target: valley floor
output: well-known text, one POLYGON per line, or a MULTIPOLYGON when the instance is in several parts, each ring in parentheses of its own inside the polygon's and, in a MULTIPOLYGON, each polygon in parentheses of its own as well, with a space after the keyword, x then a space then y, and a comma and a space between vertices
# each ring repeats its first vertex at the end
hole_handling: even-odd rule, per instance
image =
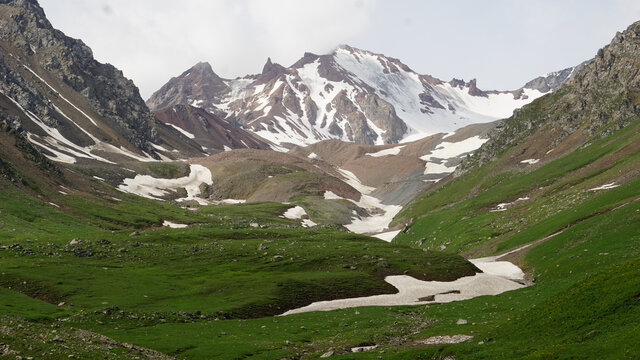
POLYGON ((3 355, 39 358, 137 358, 310 358, 485 359, 508 358, 639 358, 640 336, 640 178, 635 175, 640 167, 639 122, 628 128, 566 156, 531 169, 504 174, 493 171, 490 164, 450 183, 405 207, 399 216, 415 217, 406 232, 399 232, 391 243, 322 226, 302 228, 299 220, 282 217, 293 205, 270 203, 206 206, 191 211, 172 204, 121 193, 95 179, 88 184, 102 192, 83 192, 42 184, 23 189, 4 181, 0 204, 0 319, 0 349, 3 355), (411 295, 423 304, 370 306, 357 300, 348 308, 277 315, 321 301, 352 298, 393 298, 398 284, 419 282, 444 287, 411 295), (463 288, 449 285, 489 276, 485 274, 473 276, 477 268, 500 275, 510 291, 444 303, 430 303, 466 295, 463 288), (508 279, 522 279, 523 268, 526 287, 508 279), (458 252, 476 259, 469 263, 458 252), (483 189, 471 196, 465 196, 475 189, 483 189))

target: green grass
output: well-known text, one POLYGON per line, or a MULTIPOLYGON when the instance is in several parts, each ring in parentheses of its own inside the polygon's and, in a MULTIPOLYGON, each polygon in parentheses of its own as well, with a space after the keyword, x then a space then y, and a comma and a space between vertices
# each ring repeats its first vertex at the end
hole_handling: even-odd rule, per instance
MULTIPOLYGON (((420 197, 400 215, 399 221, 414 218, 411 228, 391 243, 321 227, 304 229, 296 222, 279 217, 292 205, 265 203, 203 207, 192 211, 167 203, 122 194, 100 184, 101 195, 61 194, 40 184, 37 196, 5 184, 0 192, 0 326, 0 341, 24 357, 59 359, 73 354, 78 358, 133 358, 142 355, 116 343, 126 342, 187 359, 288 358, 316 358, 330 350, 335 358, 353 359, 368 358, 435 359, 453 356, 457 359, 601 359, 640 358, 640 317, 640 180, 634 175, 612 190, 592 191, 588 189, 638 171, 640 155, 633 147, 640 138, 636 124, 532 171, 501 172, 493 162, 420 197), (449 280, 474 273, 474 268, 456 253, 493 254, 538 240, 562 230, 559 234, 530 248, 517 262, 536 283, 520 290, 453 303, 426 306, 372 307, 281 316, 272 316, 313 301, 394 292, 382 278, 392 274, 406 274, 423 279, 449 280), (470 334, 474 338, 462 344, 426 346, 419 341, 434 335, 470 334), (85 342, 77 329, 89 330, 115 339, 85 342), (511 202, 522 196, 531 197, 502 212, 490 212, 498 203, 511 202), (377 344, 380 348, 362 353, 348 353, 351 347, 377 344), (191 225, 184 229, 162 228, 164 219, 191 225), (417 242, 425 237, 423 248, 434 250, 446 245, 446 252, 420 250, 417 242), (461 318, 469 321, 465 326, 455 323, 461 318), (64 342, 52 340, 57 333, 64 342)), ((300 197, 297 201, 307 206, 311 198, 300 197)))
MULTIPOLYGON (((6 185, 0 193, 0 269, 0 316, 34 330, 52 322, 70 337, 64 345, 87 358, 93 357, 81 352, 71 329, 78 328, 96 331, 124 342, 131 342, 170 353, 207 358, 217 353, 206 330, 215 334, 246 324, 261 324, 259 329, 249 327, 246 331, 258 334, 263 325, 281 319, 291 327, 296 321, 272 316, 316 301, 396 292, 383 278, 389 274, 407 274, 426 280, 450 280, 475 273, 475 267, 458 255, 429 252, 384 242, 376 239, 321 227, 305 229, 298 222, 279 217, 292 205, 261 203, 201 207, 193 212, 171 204, 127 195, 96 184, 104 193, 100 196, 80 193, 64 194, 44 188, 40 199, 6 185), (165 219, 190 225, 187 229, 172 229, 160 226, 165 219), (156 342, 167 333, 187 333, 193 336, 178 336, 170 342, 156 342), (158 329, 153 342, 142 341, 139 331, 152 332, 158 329)), ((292 353, 280 347, 290 336, 283 332, 274 338, 266 337, 253 347, 240 347, 241 337, 226 337, 231 341, 222 353, 226 357, 240 356, 248 351, 264 354, 265 358, 292 353)), ((30 332, 17 337, 2 338, 23 354, 53 359, 66 350, 52 342, 29 350, 30 332)), ((321 335, 311 330, 291 338, 296 344, 291 349, 313 349, 326 346, 322 336, 331 330, 323 322, 321 335), (311 337, 320 344, 307 346, 311 337)), ((369 327, 365 332, 355 331, 350 335, 360 339, 377 330, 369 327)))
POLYGON ((616 155, 629 144, 638 140, 638 122, 611 136, 542 166, 531 172, 502 174, 495 171, 495 163, 491 163, 430 193, 412 203, 398 218, 415 217, 409 232, 399 234, 395 241, 405 244, 416 244, 419 239, 426 238, 425 247, 436 248, 444 244, 451 251, 466 252, 488 242, 495 245, 487 250, 502 250, 532 241, 560 230, 565 226, 620 202, 640 195, 637 186, 629 184, 610 191, 590 192, 584 190, 632 168, 637 168, 640 161, 640 154, 636 151, 623 155, 616 155), (531 200, 518 203, 505 212, 491 212, 500 203, 510 203, 522 197, 530 197, 531 200), (611 156, 613 160, 590 171, 583 170, 605 156, 611 156), (462 200, 449 206, 443 204, 446 198, 462 200), (421 209, 423 215, 419 217, 416 209, 421 209), (482 192, 474 193, 476 188, 482 188, 482 192))

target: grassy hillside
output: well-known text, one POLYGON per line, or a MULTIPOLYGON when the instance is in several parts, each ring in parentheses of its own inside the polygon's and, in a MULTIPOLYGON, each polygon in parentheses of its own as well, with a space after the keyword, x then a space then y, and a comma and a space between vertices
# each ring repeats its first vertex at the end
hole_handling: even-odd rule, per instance
POLYGON ((455 304, 444 304, 420 311, 424 316, 435 321, 427 330, 415 335, 416 339, 437 335, 467 334, 475 338, 462 344, 415 349, 394 349, 394 358, 436 358, 448 355, 466 359, 521 358, 543 359, 554 358, 637 358, 640 354, 636 345, 640 342, 640 203, 640 120, 617 132, 552 162, 505 169, 492 162, 450 182, 436 191, 424 195, 409 206, 399 215, 407 219, 414 218, 408 231, 399 235, 394 242, 418 247, 433 248, 444 248, 448 251, 476 256, 498 253, 525 245, 531 245, 505 258, 522 267, 535 284, 531 287, 490 298, 479 298, 455 304), (455 325, 457 317, 469 320, 467 325, 455 325), (602 188, 606 183, 615 186, 602 188))
MULTIPOLYGON (((301 228, 299 221, 280 217, 291 205, 263 202, 238 205, 206 206, 189 210, 171 204, 124 194, 72 167, 62 168, 53 164, 12 131, 0 131, 0 357, 109 359, 150 358, 220 359, 330 358, 465 359, 565 359, 634 359, 640 357, 640 181, 640 119, 603 138, 599 135, 575 151, 560 151, 532 165, 521 163, 517 145, 497 158, 416 199, 399 214, 396 222, 410 224, 391 244, 325 227, 301 228), (453 303, 424 306, 374 307, 278 316, 286 310, 322 300, 395 292, 382 278, 394 274, 406 274, 425 280, 450 280, 475 273, 476 268, 457 254, 475 258, 514 249, 520 249, 504 258, 524 268, 531 286, 522 289, 453 303), (445 336, 464 337, 468 340, 455 344, 445 344, 445 336), (162 227, 165 220, 189 226, 177 229, 162 227), (351 347, 378 346, 363 353, 351 353, 351 347)), ((324 185, 343 186, 295 168, 244 166, 236 168, 238 183, 249 174, 267 182, 282 178, 303 179, 294 200, 306 206, 324 185)), ((162 177, 184 174, 184 166, 151 164, 147 170, 162 177)), ((322 217, 325 208, 309 206, 312 217, 322 217)))
MULTIPOLYGON (((34 189, 5 180, 0 181, 0 316, 3 325, 0 332, 3 353, 55 359, 72 354, 79 358, 109 358, 158 357, 154 350, 190 358, 234 358, 250 352, 261 353, 264 358, 321 348, 331 327, 325 315, 309 315, 308 326, 325 329, 320 333, 303 330, 296 317, 276 318, 272 316, 315 301, 396 292, 383 278, 392 274, 408 274, 421 279, 450 280, 475 273, 475 267, 458 255, 430 252, 326 228, 305 229, 296 221, 279 217, 292 205, 264 203, 202 207, 194 211, 173 205, 121 193, 95 180, 81 178, 66 186, 36 180, 34 189), (278 334, 264 335, 263 325, 285 324, 278 334), (165 220, 190 226, 178 230, 161 226, 165 220), (249 347, 240 345, 253 336, 263 338, 249 347), (71 189, 72 185, 79 188, 93 187, 93 194, 71 189), (291 343, 289 351, 280 349, 286 339, 291 343), (93 346, 83 346, 87 339, 92 339, 93 346), (319 340, 322 345, 309 343, 310 339, 319 340), (125 342, 143 346, 131 348, 125 342), (225 333, 235 335, 217 339, 225 333)), ((346 334, 343 341, 356 344, 369 340, 377 327, 367 326, 367 330, 346 334)))

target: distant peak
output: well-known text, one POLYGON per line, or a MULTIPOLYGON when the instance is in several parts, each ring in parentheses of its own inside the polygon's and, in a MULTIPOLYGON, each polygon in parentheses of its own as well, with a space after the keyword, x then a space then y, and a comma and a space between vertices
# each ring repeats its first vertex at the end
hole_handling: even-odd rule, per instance
POLYGON ((363 54, 363 53, 376 55, 381 56, 385 56, 381 54, 376 54, 370 51, 358 48, 345 44, 340 44, 333 52, 334 54, 340 50, 342 50, 348 52, 352 54, 363 54))
POLYGON ((194 65, 191 69, 194 70, 200 70, 209 71, 213 72, 211 65, 207 62, 198 62, 198 63, 194 65))
POLYGON ((209 62, 199 62, 193 66, 189 69, 181 74, 181 77, 185 77, 192 74, 200 76, 209 77, 220 78, 213 70, 209 62))
POLYGON ((263 75, 270 74, 272 75, 281 73, 285 71, 285 69, 282 65, 275 63, 274 64, 271 60, 269 56, 264 66, 263 67, 262 73, 263 75))
POLYGON ((342 50, 355 51, 360 51, 360 49, 358 49, 346 44, 341 44, 335 49, 337 50, 344 49, 342 50))

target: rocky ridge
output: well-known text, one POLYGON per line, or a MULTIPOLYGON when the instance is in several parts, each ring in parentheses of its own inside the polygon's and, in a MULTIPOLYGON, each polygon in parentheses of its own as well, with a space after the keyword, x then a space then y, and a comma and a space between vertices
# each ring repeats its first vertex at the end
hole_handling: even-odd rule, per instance
MULTIPOLYGON (((20 132, 52 159, 70 163, 83 159, 110 162, 116 157, 143 158, 150 160, 161 157, 153 144, 173 144, 173 149, 192 156, 202 153, 198 145, 186 138, 176 140, 181 134, 157 121, 140 96, 136 86, 112 65, 99 63, 93 57, 91 49, 80 40, 70 38, 52 27, 41 8, 36 1, 18 0, 2 0, 0 5, 0 97, 3 101, 2 121, 20 132)), ((175 157, 176 153, 168 150, 164 157, 175 157)))
POLYGON ((586 64, 554 93, 543 97, 516 111, 512 117, 506 119, 489 134, 490 140, 479 149, 470 160, 464 164, 465 169, 484 164, 510 149, 517 147, 517 152, 524 158, 538 159, 560 155, 559 151, 552 151, 552 149, 560 149, 566 152, 587 143, 591 139, 606 136, 623 127, 640 117, 640 72, 640 22, 636 22, 622 32, 618 32, 610 43, 598 51, 594 59, 586 64))

